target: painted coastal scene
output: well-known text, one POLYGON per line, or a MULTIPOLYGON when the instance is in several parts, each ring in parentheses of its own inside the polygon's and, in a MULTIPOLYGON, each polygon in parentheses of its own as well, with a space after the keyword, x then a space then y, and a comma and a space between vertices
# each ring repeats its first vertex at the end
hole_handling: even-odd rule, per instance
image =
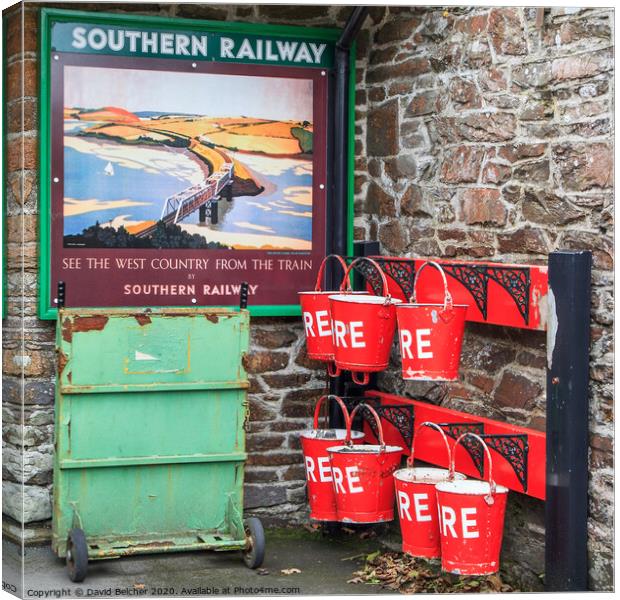
POLYGON ((251 250, 289 250, 308 251, 312 249, 313 105, 312 81, 303 79, 66 66, 64 81, 64 246, 72 248, 201 248, 251 250))

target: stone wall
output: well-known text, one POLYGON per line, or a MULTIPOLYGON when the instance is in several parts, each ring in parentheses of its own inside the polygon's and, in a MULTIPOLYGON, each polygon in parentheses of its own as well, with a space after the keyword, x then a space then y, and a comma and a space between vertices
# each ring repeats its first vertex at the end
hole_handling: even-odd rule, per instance
MULTIPOLYGON (((591 329, 590 438, 590 479, 589 562, 592 588, 612 589, 613 442, 613 240, 612 139, 613 117, 613 12, 607 9, 547 9, 540 27, 536 25, 537 9, 490 8, 402 8, 374 9, 360 48, 356 119, 355 238, 380 241, 386 254, 543 264, 554 249, 591 249, 594 259, 591 329)), ((469 324, 465 336, 460 382, 449 385, 403 383, 398 374, 398 355, 394 353, 394 369, 381 377, 381 387, 460 410, 545 430, 545 337, 543 333, 469 324)), ((544 504, 512 494, 505 533, 504 558, 518 561, 522 575, 534 585, 544 563, 544 504)))
MULTIPOLYGON (((554 248, 590 249, 594 252, 591 385, 591 469, 590 570, 593 589, 612 588, 613 432, 612 352, 613 272, 611 151, 612 109, 612 13, 608 10, 547 10, 541 29, 535 26, 536 9, 372 8, 359 40, 356 132, 355 239, 380 240, 387 255, 432 256, 542 263, 554 248)), ((50 517, 54 370, 53 323, 37 320, 38 189, 37 174, 37 4, 28 4, 5 12, 8 34, 8 183, 7 187, 8 315, 3 324, 4 457, 3 466, 5 524, 9 529, 21 520, 20 482, 24 481, 26 536, 43 531, 50 517)), ((299 319, 253 319, 250 371, 251 430, 248 435, 247 508, 272 520, 303 521, 306 517, 304 479, 296 432, 307 427, 313 402, 325 387, 324 374, 305 356, 299 319)), ((545 427, 544 367, 545 339, 544 334, 469 324, 467 329, 461 382, 451 385, 410 385, 398 378, 396 353, 393 368, 379 380, 383 388, 458 409, 540 429, 545 427)), ((106 4, 105 11, 197 18, 341 27, 350 11, 349 7, 106 4)), ((507 524, 504 560, 534 590, 543 567, 543 503, 512 494, 507 524)), ((101 10, 101 5, 80 4, 80 10, 101 10)))

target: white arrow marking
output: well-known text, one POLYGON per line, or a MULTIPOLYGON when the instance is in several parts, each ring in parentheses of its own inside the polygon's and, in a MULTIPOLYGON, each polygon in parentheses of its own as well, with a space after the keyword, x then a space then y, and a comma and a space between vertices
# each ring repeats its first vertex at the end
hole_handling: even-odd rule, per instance
POLYGON ((135 360, 140 361, 156 361, 160 359, 158 358, 153 356, 136 350, 135 353, 135 360))

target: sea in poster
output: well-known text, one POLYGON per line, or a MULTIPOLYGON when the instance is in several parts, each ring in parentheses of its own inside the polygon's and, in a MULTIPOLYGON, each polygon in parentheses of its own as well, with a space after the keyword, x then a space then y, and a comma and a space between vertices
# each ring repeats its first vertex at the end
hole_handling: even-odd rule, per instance
POLYGON ((248 76, 66 66, 64 92, 64 245, 68 248, 91 247, 280 249, 309 251, 312 247, 313 114, 312 80, 248 76), (211 211, 217 211, 217 224, 211 219, 211 211))

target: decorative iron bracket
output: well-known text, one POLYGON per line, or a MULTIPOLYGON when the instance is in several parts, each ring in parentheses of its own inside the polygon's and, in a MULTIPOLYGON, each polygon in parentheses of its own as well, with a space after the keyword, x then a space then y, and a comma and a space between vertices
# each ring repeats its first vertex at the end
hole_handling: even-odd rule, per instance
MULTIPOLYGON (((415 277, 415 265, 413 260, 377 257, 372 257, 373 260, 378 263, 385 273, 393 279, 399 286, 406 300, 413 296, 413 289, 415 277)), ((380 276, 372 265, 364 260, 354 266, 354 270, 364 277, 375 295, 382 295, 382 281, 380 276)), ((359 257, 350 257, 348 256, 344 259, 349 263, 359 257)))
MULTIPOLYGON (((455 440, 464 433, 474 433, 481 436, 484 432, 484 424, 473 422, 447 422, 436 424, 441 427, 445 434, 455 440)), ((481 478, 484 474, 484 455, 483 450, 479 443, 471 444, 472 438, 465 438, 462 444, 463 448, 467 451, 479 473, 481 478)))
MULTIPOLYGON (((356 405, 361 402, 368 404, 376 411, 380 418, 392 424, 399 432, 405 444, 406 448, 410 448, 413 442, 414 420, 414 405, 409 405, 397 404, 391 405, 381 404, 379 398, 369 397, 346 396, 341 398, 350 412, 356 405)), ((362 412, 375 438, 379 439, 379 433, 374 419, 366 417, 366 412, 365 408, 362 412)))
MULTIPOLYGON (((361 261, 356 263, 353 269, 354 271, 359 273, 366 281, 370 286, 375 295, 382 295, 382 280, 380 275, 370 262, 366 261, 361 261)), ((346 262, 350 262, 360 257, 345 257, 346 262)))
POLYGON ((379 264, 386 274, 392 278, 399 286, 407 301, 413 296, 415 275, 415 269, 414 262, 410 260, 396 259, 375 258, 374 260, 379 264))
POLYGON ((528 470, 528 455, 529 451, 528 436, 525 434, 483 434, 480 436, 484 439, 488 446, 500 454, 511 466, 523 488, 523 492, 527 492, 528 470))
MULTIPOLYGON (((480 423, 441 423, 440 425, 447 435, 455 439, 461 434, 470 431, 475 433, 485 441, 490 449, 494 450, 504 458, 511 466, 524 492, 527 492, 527 486, 528 474, 527 470, 529 447, 527 434, 483 434, 484 425, 480 423)), ((485 456, 483 448, 475 438, 466 436, 461 443, 470 456, 479 474, 483 478, 485 466, 485 456)))

